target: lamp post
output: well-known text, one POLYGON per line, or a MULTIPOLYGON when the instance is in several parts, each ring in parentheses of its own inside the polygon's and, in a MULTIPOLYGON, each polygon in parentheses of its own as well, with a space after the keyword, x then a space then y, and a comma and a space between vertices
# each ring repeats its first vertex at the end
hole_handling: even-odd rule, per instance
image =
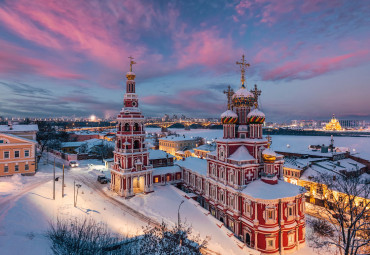
POLYGON ((180 208, 181 206, 184 202, 184 200, 182 200, 178 208, 178 226, 180 229, 180 222, 181 224, 180 219, 180 208))
POLYGON ((74 183, 74 207, 78 206, 77 205, 78 192, 79 188, 81 188, 82 185, 80 184, 76 184, 75 180, 74 183), (77 190, 76 192, 76 188, 77 186, 77 190))

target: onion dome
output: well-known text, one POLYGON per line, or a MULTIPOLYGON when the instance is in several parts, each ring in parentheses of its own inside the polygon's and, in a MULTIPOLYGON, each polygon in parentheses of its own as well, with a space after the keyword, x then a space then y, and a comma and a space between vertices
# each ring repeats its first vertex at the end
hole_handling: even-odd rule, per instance
POLYGON ((253 124, 263 124, 263 123, 265 120, 265 114, 257 109, 253 109, 247 116, 247 119, 248 123, 253 124))
POLYGON ((236 107, 250 106, 249 107, 253 106, 254 101, 255 101, 253 93, 252 93, 245 88, 244 85, 240 88, 240 89, 235 92, 232 98, 233 104, 236 107))
POLYGON ((228 110, 224 112, 221 116, 221 120, 222 124, 236 124, 238 121, 238 115, 234 112, 232 110, 228 110))
POLYGON ((267 162, 272 162, 276 160, 276 153, 272 150, 269 148, 268 148, 264 150, 263 149, 262 154, 263 160, 267 162))
POLYGON ((136 75, 135 74, 134 72, 127 72, 126 76, 128 80, 134 80, 136 75))

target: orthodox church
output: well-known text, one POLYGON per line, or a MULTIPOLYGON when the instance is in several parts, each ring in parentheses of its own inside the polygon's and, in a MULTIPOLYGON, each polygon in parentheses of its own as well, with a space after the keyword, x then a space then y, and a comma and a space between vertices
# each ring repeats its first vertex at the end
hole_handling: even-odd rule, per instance
POLYGON ((256 86, 249 92, 245 84, 245 68, 250 65, 246 63, 243 55, 241 62, 237 62, 241 69, 241 87, 235 93, 230 87, 224 92, 228 99, 228 110, 221 114, 221 121, 223 125, 223 138, 216 141, 217 151, 208 153, 206 174, 189 167, 183 167, 183 184, 185 189, 198 195, 198 202, 228 228, 248 246, 257 250, 264 254, 285 254, 293 252, 305 245, 305 208, 304 191, 298 186, 283 181, 283 156, 275 153, 270 147, 271 137, 263 137, 262 126, 265 120, 265 115, 258 108, 258 98, 262 92, 256 86))
MULTIPOLYGON (((227 95, 228 103, 228 109, 220 115, 223 128, 223 138, 216 140, 216 151, 207 154, 207 159, 190 158, 178 162, 179 173, 172 173, 179 177, 176 181, 182 189, 194 195, 198 202, 206 209, 236 236, 249 247, 257 250, 263 254, 287 254, 295 251, 304 246, 305 242, 305 208, 304 191, 298 186, 283 181, 283 156, 277 154, 270 148, 271 142, 271 137, 264 138, 262 127, 265 120, 265 114, 258 109, 258 99, 262 92, 255 85, 253 90, 248 90, 245 83, 245 71, 248 66, 243 55, 241 61, 235 63, 240 66, 241 74, 241 87, 235 93, 230 86, 223 92, 227 95)), ((153 173, 154 169, 149 163, 149 154, 145 144, 144 119, 139 108, 138 97, 135 91, 135 75, 132 71, 132 65, 136 63, 131 58, 130 65, 130 72, 127 73, 126 92, 124 96, 124 106, 118 116, 116 147, 114 154, 114 165, 111 171, 111 189, 124 197, 129 197, 139 193, 149 193, 153 191, 153 184, 157 178, 153 173)))
POLYGON ((333 131, 341 131, 342 129, 342 128, 338 120, 336 119, 334 113, 332 117, 332 118, 329 123, 326 124, 324 130, 333 131))

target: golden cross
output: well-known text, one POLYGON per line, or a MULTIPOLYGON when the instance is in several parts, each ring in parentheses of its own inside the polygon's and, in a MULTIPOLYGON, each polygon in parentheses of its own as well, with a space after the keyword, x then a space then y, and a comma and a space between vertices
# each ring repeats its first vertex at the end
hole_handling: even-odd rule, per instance
POLYGON ((250 65, 250 64, 245 62, 245 57, 243 53, 242 58, 242 62, 238 62, 237 60, 236 64, 239 65, 240 65, 241 75, 241 77, 242 87, 245 88, 244 84, 245 80, 245 75, 246 67, 249 67, 250 65))
POLYGON ((257 109, 258 103, 258 98, 261 94, 261 90, 258 90, 256 83, 254 86, 254 89, 249 91, 253 94, 254 94, 255 106, 257 109))
POLYGON ((233 88, 232 90, 230 85, 228 85, 228 90, 224 90, 224 92, 223 93, 227 95, 228 105, 228 110, 231 110, 231 102, 232 96, 234 93, 233 88))
POLYGON ((272 143, 272 140, 270 135, 269 135, 266 137, 268 141, 267 147, 268 146, 269 149, 272 143))
POLYGON ((131 56, 127 57, 130 59, 130 72, 132 72, 132 67, 135 63, 136 65, 136 62, 132 60, 135 59, 131 56))

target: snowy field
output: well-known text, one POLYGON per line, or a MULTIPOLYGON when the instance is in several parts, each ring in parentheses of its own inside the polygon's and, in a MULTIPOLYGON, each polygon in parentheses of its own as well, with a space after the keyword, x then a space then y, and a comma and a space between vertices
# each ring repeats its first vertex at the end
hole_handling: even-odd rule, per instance
MULTIPOLYGON (((288 151, 299 151, 306 150, 310 144, 324 144, 328 145, 330 142, 330 136, 300 136, 278 135, 272 135, 272 148, 277 151, 281 150, 288 151), (290 148, 288 150, 287 145, 289 144, 290 148)), ((335 146, 340 147, 347 147, 356 155, 365 159, 370 160, 370 137, 334 137, 334 142, 335 146)), ((190 136, 200 136, 209 140, 217 138, 221 138, 223 134, 223 130, 201 129, 186 130, 182 129, 169 129, 179 134, 184 134, 190 136)), ((161 130, 158 128, 146 128, 146 132, 158 132, 161 130)))

